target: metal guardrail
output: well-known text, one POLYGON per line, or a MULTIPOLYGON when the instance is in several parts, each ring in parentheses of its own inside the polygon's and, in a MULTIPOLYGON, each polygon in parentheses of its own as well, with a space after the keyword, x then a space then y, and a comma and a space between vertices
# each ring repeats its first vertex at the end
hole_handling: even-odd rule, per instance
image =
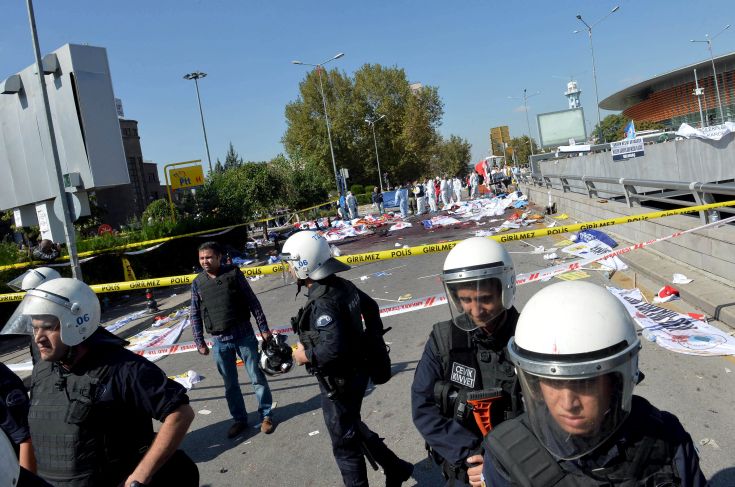
MULTIPOLYGON (((724 195, 735 196, 735 184, 729 183, 708 183, 652 180, 549 174, 528 174, 520 179, 526 183, 556 189, 553 180, 558 181, 559 188, 564 192, 578 192, 582 194, 587 193, 590 198, 602 198, 601 194, 623 197, 629 207, 642 201, 653 201, 662 202, 684 206, 694 206, 716 202, 713 195, 724 195), (693 196, 694 202, 677 198, 685 193, 693 196), (598 183, 614 186, 619 186, 621 190, 598 187, 598 183), (572 185, 569 181, 579 181, 582 185, 572 185), (651 192, 652 188, 661 192, 651 192), (638 190, 645 187, 645 192, 638 190)), ((717 210, 701 211, 699 213, 702 223, 708 223, 719 220, 719 212, 735 214, 735 208, 724 207, 717 210)))

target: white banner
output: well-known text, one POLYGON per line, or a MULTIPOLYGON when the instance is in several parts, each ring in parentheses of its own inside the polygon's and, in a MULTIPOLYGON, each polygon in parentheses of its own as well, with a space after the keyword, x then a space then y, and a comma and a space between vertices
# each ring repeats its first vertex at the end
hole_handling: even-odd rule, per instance
POLYGON ((626 139, 619 141, 610 143, 612 157, 614 161, 626 160, 626 159, 644 156, 644 143, 642 137, 638 137, 633 139, 626 139))
POLYGON ((735 355, 735 338, 705 322, 677 312, 650 304, 645 301, 639 289, 632 289, 628 290, 608 287, 608 290, 620 300, 634 319, 643 330, 645 337, 668 350, 691 355, 735 355))
MULTIPOLYGON (((608 244, 595 239, 595 240, 577 242, 562 249, 562 252, 580 257, 584 259, 604 255, 614 251, 608 244)), ((619 271, 627 270, 628 267, 617 255, 609 258, 599 260, 598 263, 609 269, 619 271)))
POLYGON ((731 122, 726 122, 723 124, 715 125, 698 129, 691 126, 685 123, 683 123, 677 131, 675 135, 687 138, 698 138, 714 140, 719 140, 728 134, 735 132, 735 123, 731 122))

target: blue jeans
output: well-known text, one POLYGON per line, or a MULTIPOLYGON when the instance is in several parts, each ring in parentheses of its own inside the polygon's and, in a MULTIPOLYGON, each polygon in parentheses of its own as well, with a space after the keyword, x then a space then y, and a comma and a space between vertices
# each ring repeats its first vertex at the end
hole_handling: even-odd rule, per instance
POLYGON ((247 336, 224 342, 215 339, 212 349, 217 368, 224 381, 225 389, 225 395, 230 413, 235 421, 247 423, 247 414, 245 404, 238 380, 238 373, 236 363, 237 355, 241 358, 253 386, 258 403, 258 410, 261 420, 271 415, 272 403, 272 395, 266 377, 257 364, 258 359, 257 340, 253 333, 247 336))

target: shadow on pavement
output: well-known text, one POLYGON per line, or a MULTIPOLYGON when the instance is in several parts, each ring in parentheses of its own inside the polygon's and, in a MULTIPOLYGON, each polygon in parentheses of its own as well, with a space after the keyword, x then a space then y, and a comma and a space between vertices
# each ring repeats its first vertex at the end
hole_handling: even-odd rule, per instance
POLYGON ((257 424, 257 413, 249 413, 249 425, 242 434, 232 439, 227 439, 227 431, 232 424, 232 420, 230 419, 218 422, 195 430, 189 431, 182 442, 181 446, 192 459, 195 463, 206 462, 216 458, 226 451, 237 447, 245 441, 260 433, 260 429, 252 428, 253 424, 257 424))
POLYGON ((445 484, 440 467, 432 460, 426 456, 422 461, 415 464, 412 478, 416 483, 413 485, 424 487, 443 487, 445 484))

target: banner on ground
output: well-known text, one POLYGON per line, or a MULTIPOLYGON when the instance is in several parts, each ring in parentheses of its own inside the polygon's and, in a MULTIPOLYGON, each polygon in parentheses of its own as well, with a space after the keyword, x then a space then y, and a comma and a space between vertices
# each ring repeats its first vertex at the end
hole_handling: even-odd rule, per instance
POLYGON ((735 122, 724 122, 726 123, 700 128, 695 128, 685 123, 683 123, 677 131, 675 135, 687 138, 697 138, 713 140, 719 140, 731 133, 735 132, 735 122))
POLYGON ((705 322, 677 312, 650 304, 645 301, 639 289, 623 289, 608 287, 609 291, 620 300, 634 319, 643 330, 645 336, 667 350, 692 355, 735 355, 735 338, 705 322))

